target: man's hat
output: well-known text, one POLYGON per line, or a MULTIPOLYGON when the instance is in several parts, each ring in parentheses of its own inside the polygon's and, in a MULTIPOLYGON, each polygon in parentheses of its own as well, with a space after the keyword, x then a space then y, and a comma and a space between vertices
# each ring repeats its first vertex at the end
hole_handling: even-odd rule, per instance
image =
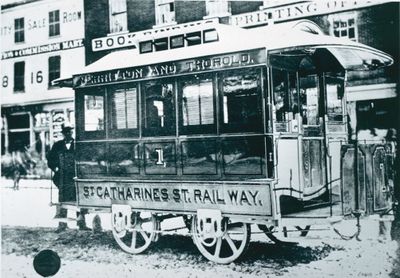
POLYGON ((74 127, 70 124, 72 123, 66 122, 64 122, 61 127, 62 129, 62 133, 64 133, 64 132, 72 130, 74 127))

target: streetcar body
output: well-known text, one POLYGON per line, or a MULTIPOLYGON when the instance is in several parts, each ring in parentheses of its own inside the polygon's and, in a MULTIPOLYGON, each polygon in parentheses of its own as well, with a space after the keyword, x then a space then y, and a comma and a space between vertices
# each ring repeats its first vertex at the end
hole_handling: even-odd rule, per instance
POLYGON ((275 27, 265 27, 248 30, 217 24, 199 24, 139 37, 137 48, 113 52, 68 79, 75 91, 76 131, 76 170, 77 206, 86 208, 111 209, 113 218, 114 235, 124 250, 133 253, 141 253, 156 237, 156 233, 150 233, 142 248, 121 244, 121 239, 144 219, 137 216, 142 212, 151 213, 150 229, 157 229, 161 220, 172 215, 191 220, 190 228, 199 249, 208 259, 222 263, 231 262, 240 255, 248 243, 251 224, 279 227, 282 216, 311 209, 315 206, 329 208, 329 215, 343 215, 341 147, 349 138, 345 87, 346 71, 391 65, 392 59, 382 52, 354 42, 322 35, 319 29, 312 22, 304 21, 275 27), (226 257, 208 248, 220 249, 224 238, 233 251, 226 257), (239 231, 242 237, 236 247, 226 235, 230 229, 239 231))

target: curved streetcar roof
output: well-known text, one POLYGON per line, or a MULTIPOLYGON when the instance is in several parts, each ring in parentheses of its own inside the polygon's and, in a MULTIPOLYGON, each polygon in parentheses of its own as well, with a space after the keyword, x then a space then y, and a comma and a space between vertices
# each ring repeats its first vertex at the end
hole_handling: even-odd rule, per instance
MULTIPOLYGON (((322 49, 327 49, 336 59, 344 69, 366 69, 371 64, 378 66, 387 66, 393 63, 393 59, 383 52, 368 46, 346 39, 324 35, 315 23, 306 20, 292 22, 250 29, 245 29, 222 24, 216 24, 208 25, 204 30, 215 29, 218 35, 218 41, 211 42, 190 46, 147 53, 139 53, 139 48, 114 51, 79 71, 55 80, 55 83, 62 83, 67 80, 71 80, 73 76, 119 69, 130 68, 182 60, 213 55, 225 54, 255 49, 263 49, 268 53, 274 53, 278 55, 288 52, 301 49, 306 53, 313 53, 322 49)), ((138 41, 157 39, 163 36, 172 36, 176 34, 182 34, 182 30, 173 30, 152 36, 146 35, 136 37, 138 41)), ((200 30, 194 28, 191 32, 200 30)))

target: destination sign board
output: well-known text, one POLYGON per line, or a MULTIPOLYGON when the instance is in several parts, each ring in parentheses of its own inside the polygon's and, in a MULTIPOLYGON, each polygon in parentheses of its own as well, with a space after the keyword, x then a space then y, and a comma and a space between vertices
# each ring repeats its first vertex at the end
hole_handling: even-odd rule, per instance
POLYGON ((182 74, 206 72, 205 71, 239 67, 262 64, 266 62, 266 54, 264 49, 259 49, 242 52, 202 57, 179 61, 175 61, 151 65, 143 66, 121 69, 117 69, 104 72, 98 72, 79 75, 73 77, 73 88, 80 88, 115 83, 162 77, 172 76, 182 74))
POLYGON ((273 216, 272 201, 272 194, 271 185, 263 183, 229 182, 195 182, 197 183, 174 181, 167 182, 145 181, 130 182, 103 181, 99 182, 85 181, 77 181, 78 197, 78 202, 79 206, 101 207, 111 207, 112 204, 120 204, 129 205, 135 209, 143 209, 194 212, 198 209, 217 209, 222 211, 222 213, 234 213, 244 215, 250 215, 273 216))

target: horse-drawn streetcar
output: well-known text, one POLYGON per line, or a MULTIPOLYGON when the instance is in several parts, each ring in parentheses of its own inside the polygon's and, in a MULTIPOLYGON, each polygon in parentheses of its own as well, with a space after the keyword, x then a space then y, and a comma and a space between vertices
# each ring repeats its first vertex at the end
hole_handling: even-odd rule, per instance
POLYGON ((338 142, 347 143, 350 125, 346 110, 346 77, 348 71, 371 70, 390 65, 393 61, 388 55, 359 43, 323 35, 316 25, 308 21, 247 30, 214 23, 190 24, 158 32, 144 32, 138 39, 136 48, 112 52, 71 77, 58 80, 61 85, 72 85, 75 91, 76 113, 76 174, 77 206, 81 208, 110 210, 114 238, 124 251, 135 254, 143 252, 160 236, 163 221, 173 217, 181 217, 188 228, 198 249, 207 259, 219 263, 229 263, 240 257, 248 246, 251 234, 251 224, 257 224, 269 233, 269 227, 279 227, 282 217, 300 212, 325 211, 327 216, 344 215, 347 201, 351 212, 354 200, 344 199, 344 193, 353 189, 344 188, 341 176, 341 146, 338 142))

